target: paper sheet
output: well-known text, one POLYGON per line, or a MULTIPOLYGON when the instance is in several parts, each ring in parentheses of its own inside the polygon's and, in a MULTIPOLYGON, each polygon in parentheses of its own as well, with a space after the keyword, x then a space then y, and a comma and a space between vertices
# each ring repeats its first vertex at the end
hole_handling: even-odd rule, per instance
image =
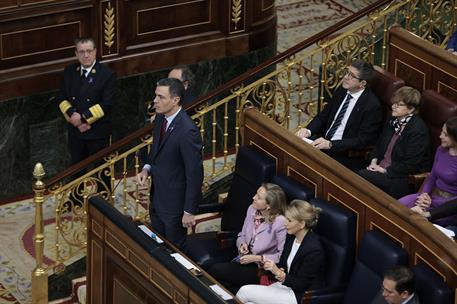
POLYGON ((450 230, 436 224, 433 224, 435 227, 447 236, 452 239, 455 235, 454 231, 450 230))
POLYGON ((159 237, 146 226, 144 225, 139 225, 138 227, 147 235, 157 242, 158 243, 163 243, 163 240, 159 237))
POLYGON ((303 136, 302 140, 309 144, 312 144, 313 142, 314 141, 308 138, 304 137, 303 136))
POLYGON ((223 300, 229 300, 233 299, 233 297, 218 285, 216 284, 208 286, 213 290, 213 291, 223 298, 223 300))
POLYGON ((182 265, 187 269, 198 268, 193 265, 193 264, 180 254, 178 253, 174 253, 170 255, 174 258, 182 265))

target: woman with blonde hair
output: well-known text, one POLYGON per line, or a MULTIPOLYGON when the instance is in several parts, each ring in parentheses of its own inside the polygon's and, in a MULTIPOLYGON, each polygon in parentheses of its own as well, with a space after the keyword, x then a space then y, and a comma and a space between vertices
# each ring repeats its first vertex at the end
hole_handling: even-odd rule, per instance
POLYGON ((305 291, 324 287, 325 283, 324 273, 325 263, 325 254, 318 236, 311 230, 316 226, 321 209, 314 206, 303 200, 293 200, 287 208, 285 213, 286 219, 285 226, 288 234, 279 263, 265 258, 263 268, 271 273, 277 281, 271 285, 267 286, 261 285, 244 285, 238 292, 236 296, 244 303, 273 304, 277 303, 292 304, 300 303, 303 295, 305 291))
POLYGON ((239 234, 236 242, 239 253, 231 262, 216 263, 209 268, 208 272, 212 275, 228 289, 235 294, 241 285, 259 283, 258 273, 259 267, 263 262, 264 258, 278 262, 284 246, 286 235, 284 212, 286 205, 286 197, 284 192, 280 186, 270 183, 265 183, 259 187, 253 199, 252 205, 248 208, 242 230, 239 234))

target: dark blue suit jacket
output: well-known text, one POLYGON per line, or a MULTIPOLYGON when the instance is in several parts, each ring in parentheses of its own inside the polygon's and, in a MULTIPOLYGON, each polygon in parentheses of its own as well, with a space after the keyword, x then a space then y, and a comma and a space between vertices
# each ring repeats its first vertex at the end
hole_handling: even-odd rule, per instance
POLYGON ((89 74, 86 78, 81 78, 80 63, 71 64, 64 69, 64 79, 57 100, 60 104, 64 99, 71 103, 72 107, 67 113, 70 117, 74 111, 91 116, 89 108, 99 103, 104 113, 103 117, 93 123, 89 131, 82 133, 72 125, 68 123, 69 135, 82 139, 87 139, 91 140, 96 139, 106 138, 110 136, 112 131, 111 115, 112 109, 116 95, 116 76, 114 72, 104 65, 97 61, 89 74))
POLYGON ((291 251, 295 236, 288 235, 284 247, 280 260, 277 266, 286 270, 287 275, 283 284, 293 289, 297 299, 297 303, 301 303, 301 299, 305 291, 321 288, 325 286, 325 253, 318 236, 314 232, 309 231, 303 240, 291 264, 290 269, 287 269, 287 260, 291 251))
POLYGON ((157 214, 164 216, 169 215, 182 215, 184 211, 192 214, 196 214, 198 210, 198 205, 201 200, 201 190, 203 178, 202 145, 202 140, 199 130, 191 119, 182 108, 168 128, 163 139, 159 145, 160 131, 160 127, 165 116, 161 114, 157 114, 155 121, 155 127, 153 133, 153 144, 147 162, 151 167, 151 173, 154 185, 151 204, 157 214))
MULTIPOLYGON (((341 151, 362 149, 375 143, 382 125, 382 111, 378 99, 370 89, 367 87, 357 101, 349 117, 341 140, 332 141, 332 146, 331 151, 341 151)), ((319 135, 324 136, 330 127, 340 106, 347 94, 347 90, 340 86, 334 93, 332 99, 324 108, 306 127, 312 132, 313 137, 319 135)))

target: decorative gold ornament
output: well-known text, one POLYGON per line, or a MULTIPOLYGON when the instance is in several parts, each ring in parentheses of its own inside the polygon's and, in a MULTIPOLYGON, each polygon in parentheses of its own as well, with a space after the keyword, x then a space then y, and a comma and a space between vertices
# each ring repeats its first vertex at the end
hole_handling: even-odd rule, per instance
POLYGON ((239 21, 241 20, 242 6, 242 0, 233 0, 232 5, 232 19, 230 19, 234 22, 235 26, 235 30, 237 30, 237 26, 239 21))
POLYGON ((114 43, 115 31, 114 33, 115 27, 115 20, 114 7, 112 7, 110 2, 108 2, 108 6, 105 10, 104 19, 104 37, 105 41, 104 43, 108 48, 108 52, 110 55, 111 51, 111 48, 114 43))

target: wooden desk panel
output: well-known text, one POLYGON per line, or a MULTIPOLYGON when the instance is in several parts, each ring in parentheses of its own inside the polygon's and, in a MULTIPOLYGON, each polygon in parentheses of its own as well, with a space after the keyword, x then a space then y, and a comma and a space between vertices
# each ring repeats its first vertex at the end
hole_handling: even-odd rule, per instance
MULTIPOLYGON (((211 298, 212 303, 239 303, 234 300, 228 302, 224 301, 215 294, 199 279, 189 273, 185 282, 177 277, 174 269, 165 267, 160 260, 164 259, 176 263, 163 245, 159 245, 141 232, 128 220, 130 227, 126 228, 120 227, 97 208, 91 204, 88 213, 88 254, 87 258, 88 298, 88 303, 96 304, 101 303, 183 303, 193 303, 198 304, 207 302, 204 298, 211 298), (147 239, 149 246, 147 250, 130 236, 128 231, 132 231, 133 226, 139 236, 147 239), (191 285, 196 286, 200 290, 192 290, 191 285)), ((204 272, 202 279, 212 284, 216 282, 204 272)), ((188 271, 179 264, 178 270, 184 272, 188 271)), ((118 213, 115 209, 107 205, 112 211, 118 213)))
POLYGON ((445 282, 452 288, 457 289, 457 244, 440 232, 429 222, 400 204, 394 199, 356 174, 335 161, 320 151, 307 144, 288 131, 254 109, 247 109, 244 114, 244 125, 242 129, 243 144, 254 145, 271 155, 277 160, 277 174, 284 174, 313 185, 319 197, 335 203, 357 214, 357 244, 359 244, 365 232, 371 230, 378 230, 404 248, 409 253, 409 262, 411 266, 421 262, 428 265, 444 278, 445 282))
POLYGON ((415 35, 400 27, 393 27, 389 32, 389 58, 388 71, 403 79, 407 85, 412 86, 421 91, 431 89, 453 100, 457 103, 457 56, 415 35))

